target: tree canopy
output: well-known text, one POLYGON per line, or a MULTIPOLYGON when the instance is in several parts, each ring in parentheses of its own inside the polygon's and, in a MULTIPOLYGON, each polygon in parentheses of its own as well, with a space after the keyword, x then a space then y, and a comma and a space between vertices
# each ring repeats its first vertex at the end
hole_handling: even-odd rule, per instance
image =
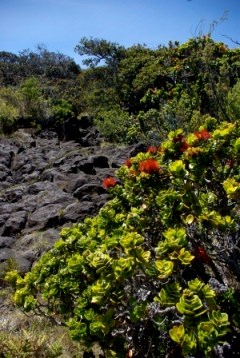
MULTIPOLYGON (((203 122, 206 116, 215 117, 218 121, 234 119, 232 105, 236 114, 237 109, 230 97, 238 96, 237 85, 240 73, 240 48, 230 49, 222 42, 214 42, 209 35, 192 38, 182 44, 170 41, 168 46, 158 46, 155 50, 139 44, 126 48, 116 43, 102 39, 82 37, 74 49, 83 59, 83 63, 88 67, 81 70, 79 66, 69 57, 59 53, 48 52, 44 46, 39 45, 36 53, 25 49, 18 56, 4 51, 0 53, 0 83, 2 87, 11 87, 17 98, 17 93, 29 76, 37 78, 41 91, 41 96, 38 117, 44 118, 46 123, 54 123, 54 115, 51 109, 54 101, 64 103, 69 102, 73 109, 72 113, 76 116, 86 113, 94 117, 95 123, 104 136, 111 141, 132 143, 142 140, 146 141, 150 144, 163 139, 169 131, 181 126, 185 131, 192 131, 203 122), (108 123, 112 123, 110 131, 108 123)), ((18 118, 12 121, 13 129, 18 126, 18 118)), ((23 116, 29 116, 29 112, 22 111, 23 116)), ((37 122, 33 117, 30 123, 37 122)), ((8 106, 5 98, 1 100, 8 106)), ((19 107, 23 107, 20 102, 19 107)))
POLYGON ((93 67, 97 66, 101 61, 104 61, 105 65, 115 69, 119 61, 124 55, 125 50, 124 47, 119 45, 119 44, 107 41, 107 40, 95 38, 89 38, 83 37, 79 42, 79 44, 75 46, 75 51, 81 56, 87 56, 87 58, 83 60, 83 64, 88 66, 93 67))

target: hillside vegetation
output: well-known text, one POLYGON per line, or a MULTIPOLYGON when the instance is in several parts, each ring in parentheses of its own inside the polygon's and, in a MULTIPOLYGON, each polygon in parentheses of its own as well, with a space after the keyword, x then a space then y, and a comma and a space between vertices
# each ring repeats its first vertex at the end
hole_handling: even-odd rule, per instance
POLYGON ((40 49, 38 54, 23 53, 18 56, 1 52, 3 73, 0 94, 0 126, 3 134, 8 134, 17 128, 27 126, 59 130, 69 118, 77 122, 84 113, 92 116, 99 131, 109 142, 130 144, 142 141, 148 145, 148 151, 127 159, 114 176, 107 176, 102 183, 112 198, 96 215, 61 231, 60 237, 52 249, 46 252, 24 277, 15 270, 8 271, 6 279, 14 288, 14 301, 23 311, 50 318, 52 322, 67 327, 73 339, 84 343, 87 352, 96 341, 105 357, 113 358, 136 357, 234 357, 239 355, 240 323, 240 257, 239 253, 240 185, 240 49, 228 49, 223 43, 216 43, 208 35, 191 39, 184 44, 170 42, 168 46, 152 50, 140 44, 127 48, 103 40, 82 38, 75 51, 86 56, 87 69, 81 69, 68 57, 40 49))
POLYGON ((92 115, 99 130, 109 141, 133 143, 141 140, 156 143, 165 138, 168 131, 181 127, 188 132, 194 130, 205 121, 207 116, 214 117, 219 123, 224 120, 231 121, 239 118, 240 74, 240 48, 230 49, 222 43, 214 42, 208 35, 191 39, 185 43, 169 42, 168 47, 160 46, 154 50, 142 45, 135 45, 128 48, 103 40, 82 38, 74 50, 85 58, 84 63, 88 68, 82 69, 68 56, 47 51, 44 47, 39 47, 37 53, 24 51, 18 55, 0 51, 0 130, 4 133, 9 133, 19 127, 60 128, 66 119, 77 118, 83 114, 92 115))

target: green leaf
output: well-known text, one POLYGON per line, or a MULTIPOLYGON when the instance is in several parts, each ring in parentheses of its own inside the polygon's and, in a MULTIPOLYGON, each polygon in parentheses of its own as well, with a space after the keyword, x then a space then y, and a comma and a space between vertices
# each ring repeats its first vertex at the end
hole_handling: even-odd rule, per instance
POLYGON ((185 265, 189 265, 191 262, 195 257, 196 256, 190 255, 192 254, 188 251, 184 249, 186 248, 182 248, 179 253, 178 258, 184 266, 185 265))
POLYGON ((184 162, 181 160, 177 160, 175 161, 170 164, 169 163, 169 168, 170 172, 177 176, 182 176, 186 173, 185 166, 184 162))
POLYGON ((127 233, 122 239, 121 237, 120 243, 124 248, 128 249, 133 248, 137 246, 142 244, 144 241, 144 237, 135 232, 131 232, 133 233, 127 233))
POLYGON ((130 256, 131 257, 122 257, 115 261, 113 266, 114 272, 116 279, 125 278, 123 277, 128 277, 131 273, 135 265, 135 258, 130 256))
POLYGON ((180 296, 181 288, 180 284, 176 282, 175 282, 171 284, 167 284, 164 288, 162 288, 159 294, 159 296, 154 298, 154 301, 159 302, 163 305, 166 306, 172 306, 176 304, 179 300, 180 296))
POLYGON ((211 322, 200 322, 197 327, 197 335, 200 347, 205 353, 210 352, 217 343, 218 335, 218 333, 214 326, 211 322))
POLYGON ((204 286, 204 282, 200 281, 197 277, 196 279, 194 279, 190 281, 188 281, 188 286, 191 291, 198 293, 204 286))
POLYGON ((187 243, 187 239, 186 230, 182 227, 178 228, 170 228, 167 230, 163 232, 163 236, 167 239, 167 245, 172 249, 176 249, 186 245, 187 243))
POLYGON ((173 326, 172 329, 169 330, 169 334, 172 340, 177 343, 181 344, 183 340, 185 334, 185 330, 183 325, 178 325, 180 326, 173 326))
POLYGON ((180 313, 188 315, 193 315, 191 316, 197 317, 204 314, 207 311, 198 295, 194 294, 190 291, 188 290, 184 290, 183 294, 180 298, 179 302, 175 305, 180 313))
POLYGON ((174 263, 172 261, 164 260, 159 260, 155 261, 155 266, 157 269, 159 273, 158 276, 161 280, 162 279, 169 277, 172 273, 174 267, 174 263))
POLYGON ((111 288, 111 283, 108 281, 104 279, 100 279, 94 283, 91 287, 91 291, 92 297, 91 301, 92 303, 101 304, 103 299, 106 297, 111 288))
POLYGON ((136 322, 140 320, 139 319, 144 317, 146 312, 147 304, 147 302, 139 302, 141 303, 135 302, 131 310, 130 311, 130 319, 132 322, 136 322))
POLYGON ((197 346, 196 338, 193 332, 189 332, 189 333, 184 335, 184 338, 182 344, 182 354, 183 356, 187 356, 187 355, 195 350, 197 346))
POLYGON ((194 215, 190 214, 185 217, 183 216, 181 217, 184 223, 188 225, 192 224, 195 218, 194 219, 194 215))

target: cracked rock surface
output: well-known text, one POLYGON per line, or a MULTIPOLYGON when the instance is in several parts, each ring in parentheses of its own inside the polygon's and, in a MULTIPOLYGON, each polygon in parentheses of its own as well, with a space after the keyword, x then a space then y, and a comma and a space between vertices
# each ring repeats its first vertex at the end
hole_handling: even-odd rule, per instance
POLYGON ((19 130, 10 137, 0 139, 0 277, 2 277, 10 259, 14 260, 19 270, 23 273, 29 270, 36 259, 45 251, 50 248, 58 238, 61 227, 68 226, 73 223, 82 221, 87 216, 94 216, 107 200, 108 195, 101 182, 106 176, 114 175, 116 169, 123 164, 126 159, 144 148, 140 145, 128 147, 102 144, 95 130, 90 127, 85 137, 78 141, 72 140, 60 141, 56 133, 49 131, 44 131, 37 135, 23 129, 19 130))

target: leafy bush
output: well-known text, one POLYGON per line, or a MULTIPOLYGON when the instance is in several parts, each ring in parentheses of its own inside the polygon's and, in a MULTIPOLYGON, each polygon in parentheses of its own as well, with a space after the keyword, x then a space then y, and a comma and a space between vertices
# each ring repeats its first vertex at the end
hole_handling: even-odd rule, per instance
POLYGON ((95 123, 96 123, 97 128, 103 136, 107 139, 112 142, 121 142, 132 143, 136 141, 136 136, 139 132, 138 129, 134 130, 135 127, 131 117, 129 116, 127 112, 123 111, 120 107, 116 106, 116 107, 110 110, 102 110, 97 114, 95 123))
POLYGON ((43 89, 41 85, 40 80, 36 77, 29 77, 23 82, 18 90, 21 101, 21 115, 22 119, 21 119, 20 123, 23 127, 28 126, 36 127, 42 123, 40 122, 48 122, 50 114, 50 110, 48 101, 44 98, 43 93, 43 89))
POLYGON ((240 117, 240 79, 231 90, 231 92, 230 90, 227 97, 228 107, 227 105, 228 114, 231 119, 237 118, 238 120, 240 117))
POLYGON ((18 116, 19 116, 19 110, 18 106, 19 104, 18 97, 16 91, 13 90, 9 88, 1 88, 0 91, 0 133, 6 134, 10 134, 15 128, 18 116))
POLYGON ((16 120, 18 112, 18 110, 14 107, 10 105, 5 102, 0 98, 0 133, 9 134, 14 130, 16 120))
POLYGON ((239 339, 239 324, 233 313, 233 308, 228 309, 224 296, 230 287, 234 292, 239 284, 240 275, 239 264, 239 222, 240 174, 239 170, 240 130, 238 123, 224 123, 214 129, 214 121, 208 118, 207 125, 185 137, 181 129, 170 132, 166 141, 159 147, 150 147, 148 151, 128 160, 117 172, 118 180, 105 180, 104 184, 113 197, 94 218, 87 218, 84 222, 62 230, 60 239, 50 251, 45 254, 23 278, 15 271, 8 272, 6 279, 16 287, 14 298, 17 305, 28 311, 48 315, 68 326, 73 339, 81 340, 90 345, 95 341, 99 342, 107 357, 124 357, 131 354, 135 357, 173 357, 184 356, 199 357, 222 356, 229 346, 233 357, 239 349, 233 343, 239 339))
POLYGON ((64 99, 58 99, 58 100, 53 102, 52 107, 52 113, 55 119, 60 121, 72 116, 73 116, 73 111, 71 103, 64 99))

